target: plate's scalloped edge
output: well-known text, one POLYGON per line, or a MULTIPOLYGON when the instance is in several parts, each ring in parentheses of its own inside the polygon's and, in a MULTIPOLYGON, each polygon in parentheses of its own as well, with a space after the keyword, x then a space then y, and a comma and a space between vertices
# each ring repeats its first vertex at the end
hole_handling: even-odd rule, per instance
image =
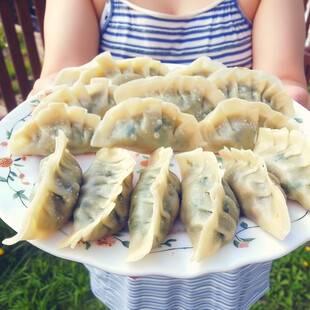
MULTIPOLYGON (((115 264, 115 259, 111 259, 107 258, 111 253, 106 252, 114 247, 99 248, 96 244, 88 250, 84 247, 80 247, 73 250, 69 248, 63 249, 58 249, 56 245, 63 234, 59 232, 47 239, 42 241, 33 240, 29 242, 38 248, 57 257, 93 266, 119 275, 130 276, 140 276, 157 275, 181 278, 193 278, 207 273, 220 272, 227 272, 249 264, 254 264, 274 260, 283 256, 291 252, 306 242, 310 240, 310 229, 307 235, 290 237, 290 242, 273 240, 270 236, 258 229, 254 237, 261 237, 266 241, 273 242, 279 247, 276 252, 265 253, 263 257, 259 255, 253 256, 247 261, 243 255, 237 260, 239 254, 250 253, 254 253, 255 245, 248 248, 238 249, 232 243, 225 246, 209 260, 208 259, 200 263, 193 263, 189 261, 192 254, 192 250, 190 246, 172 248, 168 251, 153 251, 149 258, 153 256, 150 260, 146 259, 132 264, 127 264, 120 260, 122 255, 119 256, 119 264, 115 264), (215 263, 226 251, 232 251, 232 259, 225 261, 225 264, 215 263), (165 264, 165 261, 160 261, 157 265, 156 256, 162 255, 163 259, 174 259, 172 264, 165 264), (178 254, 181 251, 184 255, 180 258, 178 254), (94 253, 98 255, 94 257, 94 253)), ((0 129, 3 128, 3 131, 0 130, 0 138, 4 135, 5 130, 9 129, 13 131, 12 125, 30 116, 33 108, 33 101, 37 97, 33 97, 21 104, 4 118, 0 122, 0 129)), ((0 202, 0 216, 6 224, 16 230, 16 225, 14 225, 14 219, 9 218, 5 213, 5 208, 0 202)), ((304 228, 305 227, 310 228, 310 218, 309 212, 303 217, 304 221, 300 220, 295 220, 292 226, 304 228)), ((303 118, 310 118, 310 112, 295 102, 296 115, 303 115, 303 118)), ((301 123, 307 133, 310 133, 310 121, 301 123)), ((0 156, 4 154, 0 145, 0 156)), ((10 156, 6 152, 4 156, 10 156)), ((168 235, 166 240, 172 237, 168 235)), ((0 181, 0 187, 3 185, 0 181)), ((113 249, 120 249, 116 247, 113 249)))

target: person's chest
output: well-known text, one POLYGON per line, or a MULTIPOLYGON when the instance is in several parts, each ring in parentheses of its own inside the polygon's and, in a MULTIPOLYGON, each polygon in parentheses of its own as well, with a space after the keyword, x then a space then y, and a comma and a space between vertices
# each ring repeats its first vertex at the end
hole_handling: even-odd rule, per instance
MULTIPOLYGON (((138 7, 152 11, 171 15, 180 16, 193 13, 202 9, 210 7, 210 8, 225 0, 195 0, 197 1, 179 0, 170 1, 164 0, 148 1, 138 0, 125 1, 138 7)), ((241 9, 245 15, 249 20, 253 21, 256 11, 261 0, 238 0, 239 5, 241 9)), ((104 6, 109 0, 92 0, 93 2, 96 13, 99 19, 102 13, 104 6)))

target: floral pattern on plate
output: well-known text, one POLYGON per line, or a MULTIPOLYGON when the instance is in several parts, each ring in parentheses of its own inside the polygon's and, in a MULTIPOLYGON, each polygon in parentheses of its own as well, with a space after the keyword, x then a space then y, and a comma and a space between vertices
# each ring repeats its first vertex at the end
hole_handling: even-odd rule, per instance
MULTIPOLYGON (((191 263, 192 249, 191 244, 183 224, 178 219, 171 232, 161 245, 140 261, 133 263, 124 263, 130 240, 128 230, 124 230, 112 236, 103 238, 95 242, 81 244, 74 249, 68 248, 61 249, 57 248, 57 243, 63 238, 64 234, 69 234, 73 223, 69 223, 51 237, 40 241, 29 241, 41 249, 53 255, 91 265, 113 273, 132 276, 149 275, 153 274, 185 278, 195 277, 207 273, 233 270, 244 265, 276 259, 287 254, 310 239, 310 214, 297 203, 288 200, 288 204, 292 225, 291 232, 285 240, 281 241, 274 238, 249 220, 245 218, 240 218, 234 239, 219 250, 216 254, 200 263, 191 263)), ((38 175, 38 169, 41 158, 36 156, 11 156, 8 152, 8 142, 13 131, 21 127, 30 116, 37 101, 33 100, 24 102, 0 122, 0 216, 11 227, 16 230, 20 228, 23 216, 26 212, 30 193, 38 175)), ((140 173, 148 164, 149 156, 132 152, 133 157, 137 163, 135 170, 134 182, 137 182, 140 173)), ((310 112, 296 104, 297 113, 304 116, 303 131, 310 134, 310 112)), ((93 154, 77 155, 76 157, 84 172, 93 158, 93 154)), ((170 169, 180 177, 177 163, 173 159, 170 169)))

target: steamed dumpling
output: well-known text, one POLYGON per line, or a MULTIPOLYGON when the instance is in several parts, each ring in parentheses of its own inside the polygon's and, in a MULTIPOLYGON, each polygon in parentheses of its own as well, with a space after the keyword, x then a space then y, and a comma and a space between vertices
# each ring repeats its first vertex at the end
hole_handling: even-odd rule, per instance
POLYGON ((133 169, 135 162, 129 152, 123 149, 115 148, 109 149, 103 148, 98 151, 94 160, 83 176, 80 195, 74 213, 74 222, 72 231, 70 235, 60 242, 59 246, 64 247, 70 245, 73 249, 79 241, 95 241, 105 236, 109 236, 121 230, 127 223, 129 212, 130 197, 132 189, 132 185, 133 169))
POLYGON ((109 52, 104 52, 104 53, 97 55, 94 59, 87 63, 81 66, 64 68, 59 72, 55 78, 54 82, 54 86, 65 84, 70 86, 76 83, 80 83, 85 85, 90 83, 92 78, 101 77, 107 77, 115 75, 121 73, 117 66, 115 61, 109 52))
POLYGON ((204 120, 199 123, 199 128, 202 136, 205 142, 204 149, 208 151, 212 151, 216 152, 223 148, 224 146, 242 149, 253 149, 257 136, 259 127, 278 128, 286 127, 290 129, 299 129, 299 124, 293 119, 273 110, 266 104, 259 102, 251 102, 236 98, 221 101, 217 106, 204 120))
POLYGON ((280 183, 288 198, 298 201, 303 206, 310 211, 310 143, 306 138, 301 131, 295 130, 290 131, 286 128, 278 129, 260 128, 254 150, 255 153, 262 157, 266 164, 267 170, 273 174, 279 179, 280 183))
POLYGON ((258 102, 262 102, 270 106, 274 111, 280 112, 289 117, 294 117, 295 113, 293 105, 293 100, 288 96, 282 83, 278 78, 264 71, 254 70, 246 68, 237 67, 233 68, 226 68, 216 71, 207 78, 215 84, 225 94, 226 98, 238 98, 250 101, 258 102))
POLYGON ((136 80, 123 84, 116 89, 114 94, 116 102, 118 103, 130 98, 144 98, 148 97, 157 98, 163 101, 176 104, 182 113, 188 113, 194 115, 197 120, 200 121, 205 118, 205 116, 211 112, 219 102, 226 98, 223 94, 213 83, 202 77, 184 76, 167 76, 159 77, 136 80))
POLYGON ((54 82, 54 86, 63 84, 72 85, 75 83, 89 84, 92 78, 99 77, 106 77, 115 85, 120 85, 134 79, 158 75, 166 75, 169 70, 167 66, 160 62, 149 57, 138 57, 115 61, 109 52, 105 52, 100 54, 87 64, 77 67, 66 68, 60 71, 56 77, 54 82))
POLYGON ((114 85, 121 85, 127 82, 132 80, 150 77, 155 76, 162 76, 166 75, 169 71, 168 67, 160 61, 152 59, 152 58, 144 56, 139 56, 141 57, 136 57, 132 58, 117 60, 116 63, 120 71, 120 74, 117 74, 110 78, 114 85))
POLYGON ((96 128, 100 121, 100 117, 97 115, 87 113, 86 109, 79 107, 72 106, 70 107, 63 103, 50 103, 47 108, 43 109, 36 115, 26 122, 23 127, 13 133, 8 143, 9 152, 14 155, 39 155, 46 156, 54 152, 55 146, 55 139, 61 129, 64 132, 68 139, 68 148, 72 154, 81 154, 89 152, 93 152, 98 149, 90 146, 90 141, 96 128))
POLYGON ((146 99, 133 98, 124 101, 109 110, 101 121, 97 128, 90 144, 95 147, 119 147, 124 148, 142 153, 151 153, 161 146, 166 147, 170 147, 175 151, 186 151, 194 149, 202 143, 202 138, 198 128, 198 123, 194 116, 180 112, 176 105, 153 98, 144 98, 146 99))
POLYGON ((152 249, 158 246, 162 243, 169 232, 179 211, 180 197, 181 191, 180 182, 176 175, 169 171, 169 165, 173 152, 171 148, 159 148, 150 155, 149 164, 142 172, 132 194, 129 220, 130 242, 129 250, 126 259, 127 263, 139 260, 149 253, 152 249))
POLYGON ((82 176, 81 168, 75 159, 66 148, 68 140, 61 130, 56 140, 56 151, 40 161, 39 176, 37 181, 30 196, 30 204, 28 208, 20 231, 13 237, 3 241, 4 244, 10 245, 22 240, 42 239, 52 234, 64 225, 72 215, 74 206, 78 198, 82 176))
POLYGON ((273 182, 273 180, 268 173, 265 163, 261 158, 250 150, 240 150, 232 148, 230 151, 226 148, 218 152, 222 158, 223 167, 225 170, 224 178, 235 194, 239 202, 242 213, 247 217, 255 222, 263 229, 279 239, 283 240, 287 236, 290 231, 290 220, 285 197, 279 186, 273 182))
POLYGON ((222 69, 227 67, 225 65, 218 61, 213 60, 207 56, 203 56, 198 58, 191 63, 187 65, 184 65, 180 67, 170 71, 167 75, 172 75, 174 76, 179 75, 194 76, 198 76, 207 77, 218 70, 222 69))
POLYGON ((76 106, 81 107, 86 109, 88 113, 99 115, 102 118, 106 112, 110 108, 115 105, 114 96, 114 90, 117 86, 111 86, 109 80, 105 78, 92 78, 89 85, 84 85, 80 83, 77 83, 71 86, 65 85, 60 85, 55 87, 50 94, 46 96, 34 110, 33 115, 37 114, 43 109, 47 107, 49 103, 54 102, 66 103, 69 106, 76 106))
POLYGON ((222 179, 224 172, 219 166, 214 153, 210 152, 203 152, 200 148, 193 151, 177 154, 176 157, 180 167, 182 178, 182 202, 180 212, 181 219, 185 226, 193 245, 194 251, 192 260, 199 261, 208 257, 215 253, 218 249, 231 240, 234 236, 239 218, 239 207, 236 198, 231 190, 225 192, 225 188, 229 188, 226 183, 224 188, 222 179))

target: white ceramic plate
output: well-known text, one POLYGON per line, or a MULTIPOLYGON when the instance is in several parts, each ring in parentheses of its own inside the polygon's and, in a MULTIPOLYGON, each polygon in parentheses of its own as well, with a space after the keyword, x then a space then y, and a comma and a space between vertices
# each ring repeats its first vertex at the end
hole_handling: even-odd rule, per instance
MULTIPOLYGON (((72 222, 68 224, 49 238, 41 241, 29 241, 34 245, 43 250, 58 257, 91 265, 116 274, 132 276, 151 275, 162 275, 183 278, 191 278, 207 273, 228 271, 245 265, 272 260, 276 259, 289 253, 310 239, 310 214, 297 203, 288 200, 288 206, 292 224, 290 234, 282 242, 264 231, 247 218, 240 218, 239 224, 234 239, 219 250, 216 254, 200 263, 190 262, 193 251, 187 234, 180 220, 175 224, 173 230, 168 236, 163 244, 137 263, 125 263, 124 259, 128 250, 129 235, 128 230, 124 230, 114 236, 105 238, 99 242, 95 242, 77 245, 75 249, 67 248, 59 249, 55 246, 63 237, 71 232, 72 222)), ((4 118, 0 123, 0 217, 17 232, 20 228, 29 202, 28 198, 34 183, 37 179, 40 157, 34 156, 13 157, 8 154, 7 144, 11 134, 22 125, 30 116, 35 102, 26 101, 4 118)), ((296 115, 300 117, 305 134, 309 137, 310 133, 310 112, 295 102, 296 115)), ((140 171, 146 164, 148 157, 140 154, 132 153, 137 163, 135 170, 135 182, 140 171)), ((76 156, 84 172, 93 159, 93 155, 76 156)), ((178 166, 174 160, 171 170, 179 175, 178 166)))

